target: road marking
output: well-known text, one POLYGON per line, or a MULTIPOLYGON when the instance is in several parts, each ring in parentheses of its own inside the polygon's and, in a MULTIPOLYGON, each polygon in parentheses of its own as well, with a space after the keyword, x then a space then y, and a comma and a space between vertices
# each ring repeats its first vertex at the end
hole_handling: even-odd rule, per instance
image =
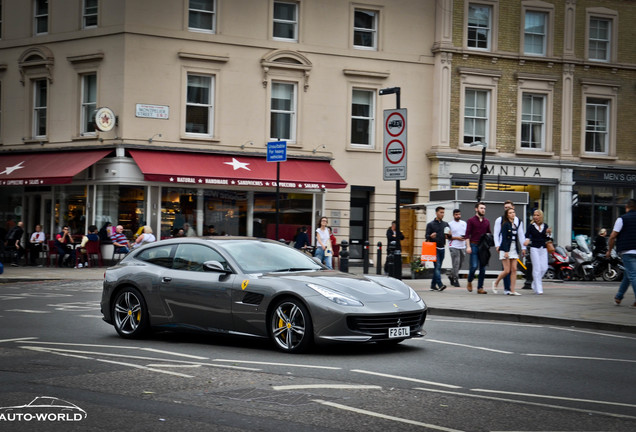
POLYGON ((560 400, 582 402, 597 404, 613 405, 617 406, 630 407, 636 408, 636 404, 628 404, 624 403, 603 401, 564 397, 545 395, 532 394, 526 393, 510 392, 493 390, 483 389, 471 389, 471 391, 480 392, 502 394, 539 398, 560 400))
POLYGON ((393 421, 436 430, 450 432, 463 432, 463 431, 417 421, 378 413, 331 402, 318 399, 312 401, 314 402, 339 409, 361 414, 393 421))
MULTIPOLYGON (((130 346, 107 345, 97 344, 72 343, 60 342, 36 341, 26 341, 26 339, 24 343, 30 343, 42 345, 52 345, 71 346, 94 347, 104 348, 127 349, 141 349, 140 347, 130 346)), ((32 337, 27 339, 36 339, 38 338, 32 337)))
POLYGON ((567 331, 581 333, 591 334, 599 336, 604 336, 625 339, 631 339, 631 340, 635 339, 634 337, 626 336, 625 335, 611 334, 605 333, 586 330, 580 330, 571 328, 551 327, 549 328, 552 328, 550 329, 567 331))
POLYGON ((180 373, 178 372, 166 371, 159 369, 155 369, 150 367, 123 362, 116 361, 112 360, 102 359, 94 359, 94 360, 105 363, 114 364, 131 367, 149 371, 155 372, 187 378, 194 378, 194 376, 180 373))
POLYGON ((168 351, 151 348, 141 348, 141 350, 163 354, 168 354, 170 355, 183 357, 196 359, 201 360, 209 360, 209 357, 204 357, 198 356, 179 353, 168 351))
POLYGON ((457 389, 463 388, 460 386, 452 385, 441 383, 411 378, 381 373, 355 369, 350 372, 354 372, 366 374, 378 376, 389 378, 402 380, 431 385, 433 385, 450 388, 457 389))
POLYGON ((533 357, 537 357, 560 358, 566 359, 589 360, 593 360, 608 361, 619 362, 636 363, 636 360, 628 359, 622 359, 608 358, 596 357, 574 356, 561 355, 541 354, 535 354, 529 353, 527 354, 521 354, 521 355, 533 357))
POLYGON ((492 400, 526 405, 544 407, 577 412, 581 412, 587 414, 596 414, 613 417, 631 419, 636 419, 636 417, 632 416, 607 412, 586 409, 582 409, 564 406, 527 401, 523 400, 519 400, 489 396, 458 392, 435 389, 423 388, 414 388, 414 390, 455 395, 476 398, 492 400))
POLYGON ((278 390, 282 391, 293 390, 318 389, 346 389, 359 390, 357 389, 366 390, 380 390, 383 388, 381 386, 371 385, 358 385, 336 384, 310 384, 306 385, 292 385, 272 386, 272 390, 278 390))
POLYGON ((512 352, 506 351, 488 348, 482 347, 463 344, 450 342, 431 339, 426 339, 426 341, 431 342, 450 345, 458 346, 475 349, 493 352, 504 354, 515 354, 512 352))
POLYGON ((219 362, 242 363, 249 364, 253 364, 273 366, 293 367, 306 368, 324 369, 331 370, 340 370, 343 368, 337 367, 320 366, 312 365, 305 365, 282 363, 265 362, 255 361, 238 360, 220 359, 214 359, 211 361, 219 362))
POLYGON ((477 324, 486 325, 508 326, 529 327, 535 327, 540 328, 544 326, 540 324, 534 324, 514 323, 501 321, 483 320, 468 320, 454 319, 432 318, 427 318, 427 322, 430 321, 449 322, 460 323, 464 323, 474 325, 479 325, 477 324))
MULTIPOLYGON (((44 352, 49 352, 55 354, 59 353, 79 356, 83 354, 94 356, 116 357, 151 361, 178 362, 188 364, 198 364, 203 366, 234 369, 249 371, 260 371, 260 369, 236 366, 224 365, 219 365, 210 363, 194 362, 193 361, 148 357, 103 352, 83 351, 54 348, 37 347, 33 346, 21 346, 20 348, 44 352)), ((84 357, 86 358, 93 359, 92 357, 84 357)))
POLYGON ((5 312, 21 312, 25 313, 42 314, 47 314, 52 312, 50 311, 44 311, 34 310, 16 309, 12 309, 8 310, 5 310, 5 312))
POLYGON ((37 339, 37 337, 23 337, 25 338, 20 338, 8 339, 0 340, 0 343, 9 342, 24 342, 32 340, 37 339))
POLYGON ((155 363, 153 364, 148 364, 145 366, 150 367, 160 367, 179 368, 199 368, 202 366, 198 364, 188 365, 168 364, 155 363))

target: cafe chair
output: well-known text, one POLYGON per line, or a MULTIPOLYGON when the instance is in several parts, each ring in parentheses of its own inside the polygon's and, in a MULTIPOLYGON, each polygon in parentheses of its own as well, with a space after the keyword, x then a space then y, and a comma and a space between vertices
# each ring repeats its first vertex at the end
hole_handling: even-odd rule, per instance
POLYGON ((89 267, 93 266, 94 262, 96 261, 99 267, 103 267, 103 261, 101 252, 101 248, 100 241, 88 241, 85 248, 86 250, 85 256, 87 258, 85 262, 87 262, 89 267))
POLYGON ((53 240, 48 240, 43 246, 43 250, 46 250, 47 261, 47 265, 50 267, 51 266, 55 267, 57 265, 58 253, 57 248, 55 245, 55 241, 53 240))
POLYGON ((119 252, 117 251, 117 247, 114 246, 113 249, 113 254, 111 258, 112 263, 115 264, 116 264, 124 258, 122 257, 125 257, 127 253, 125 252, 119 252))

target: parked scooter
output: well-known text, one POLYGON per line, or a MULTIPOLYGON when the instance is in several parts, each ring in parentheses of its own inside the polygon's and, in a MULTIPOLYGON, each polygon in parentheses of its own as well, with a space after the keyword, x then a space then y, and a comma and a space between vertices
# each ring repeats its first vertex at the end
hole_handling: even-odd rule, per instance
POLYGON ((571 281, 574 273, 573 268, 570 264, 570 258, 564 248, 556 245, 554 253, 548 254, 548 269, 545 274, 544 278, 549 279, 560 279, 564 281, 571 281))
POLYGON ((611 282, 622 280, 624 273, 624 268, 621 259, 613 248, 610 258, 608 258, 603 254, 597 254, 592 263, 594 278, 602 277, 603 280, 611 282))
POLYGON ((571 252, 571 256, 574 262, 573 267, 574 279, 589 281, 594 280, 594 269, 592 263, 593 259, 593 255, 587 243, 587 236, 583 235, 576 235, 573 244, 568 250, 571 252))

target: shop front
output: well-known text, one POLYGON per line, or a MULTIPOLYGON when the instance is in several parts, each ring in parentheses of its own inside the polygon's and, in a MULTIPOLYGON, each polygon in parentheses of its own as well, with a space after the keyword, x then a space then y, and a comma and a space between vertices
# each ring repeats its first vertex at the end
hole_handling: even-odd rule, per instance
POLYGON ((289 159, 281 164, 277 179, 276 163, 267 163, 264 157, 229 154, 211 154, 128 149, 122 147, 114 149, 46 153, 0 154, 0 165, 5 169, 0 174, 0 227, 7 229, 22 220, 28 236, 36 224, 41 224, 50 239, 65 225, 69 226, 73 234, 82 235, 91 224, 110 230, 117 225, 122 225, 128 238, 132 240, 141 226, 150 225, 161 239, 177 235, 180 229, 190 228, 199 236, 213 233, 223 235, 247 235, 275 239, 277 220, 279 238, 291 241, 299 226, 315 226, 316 218, 324 212, 324 193, 327 188, 346 188, 346 183, 325 159, 289 159))

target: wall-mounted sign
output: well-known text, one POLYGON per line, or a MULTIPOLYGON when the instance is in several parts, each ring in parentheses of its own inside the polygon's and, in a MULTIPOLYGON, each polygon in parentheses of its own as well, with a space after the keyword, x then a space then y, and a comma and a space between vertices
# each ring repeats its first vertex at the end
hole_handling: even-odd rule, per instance
POLYGON ((146 104, 136 104, 136 109, 135 113, 136 117, 146 118, 161 119, 169 120, 169 106, 156 105, 146 104))
POLYGON ((95 116, 95 124, 98 130, 105 132, 111 131, 114 127, 116 122, 116 118, 114 113, 111 109, 106 107, 102 107, 97 110, 95 116))

